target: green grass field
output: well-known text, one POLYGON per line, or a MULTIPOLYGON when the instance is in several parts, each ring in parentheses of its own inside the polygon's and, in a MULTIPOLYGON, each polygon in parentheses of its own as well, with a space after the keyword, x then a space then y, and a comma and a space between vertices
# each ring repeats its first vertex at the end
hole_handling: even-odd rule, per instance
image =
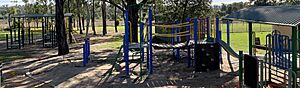
MULTIPOLYGON (((249 45, 248 33, 231 33, 230 36, 230 43, 232 48, 237 52, 241 50, 242 51, 246 53, 250 52, 249 51, 248 47, 249 45)), ((271 32, 257 32, 256 35, 256 37, 259 37, 262 45, 264 45, 266 42, 266 35, 270 33, 271 32)), ((226 42, 227 40, 227 38, 226 33, 222 33, 222 40, 226 42)), ((259 51, 256 53, 260 54, 264 54, 264 51, 259 51)))
MULTIPOLYGON (((249 26, 246 24, 241 23, 237 24, 233 24, 233 28, 234 27, 232 30, 232 25, 230 25, 231 27, 231 32, 235 32, 236 33, 231 33, 231 45, 235 51, 241 50, 245 52, 246 54, 248 51, 248 35, 247 31, 248 31, 246 27, 249 26)), ((256 32, 256 36, 259 37, 260 37, 261 43, 261 44, 265 44, 265 37, 269 32, 270 34, 272 26, 268 25, 253 24, 253 30, 256 31, 269 31, 267 32, 256 32)), ((122 38, 118 37, 114 37, 112 41, 106 42, 100 46, 94 47, 97 49, 116 49, 120 47, 121 44, 122 46, 122 38)), ((222 24, 221 27, 222 32, 223 30, 222 37, 222 38, 225 42, 226 40, 226 24, 222 24)), ((0 41, 4 41, 6 36, 4 35, 7 34, 9 33, 7 32, 0 32, 0 41)), ((115 30, 114 27, 110 26, 108 26, 107 29, 110 33, 114 33, 115 30)), ((102 34, 102 27, 96 27, 96 30, 97 34, 102 34)), ((122 33, 124 32, 124 26, 118 26, 118 31, 122 33)), ((78 31, 75 27, 76 32, 79 33, 79 29, 78 31)), ((93 31, 89 30, 89 33, 93 33, 91 32, 93 31)), ((41 34, 36 32, 35 34, 41 34)), ((108 34, 110 36, 114 34, 108 34)), ((258 53, 264 53, 259 51, 258 53)), ((92 28, 90 26, 89 29, 91 29, 92 28)), ((86 32, 84 31, 83 31, 84 33, 86 32)))
MULTIPOLYGON (((244 23, 240 22, 241 23, 236 23, 230 24, 230 32, 248 32, 248 23, 244 23)), ((272 31, 272 25, 262 24, 253 23, 252 26, 253 31, 256 32, 268 32, 272 31)), ((221 28, 220 28, 222 32, 226 32, 227 26, 227 24, 221 24, 221 28)))
MULTIPOLYGON (((240 50, 245 51, 243 52, 248 53, 248 47, 249 43, 248 38, 248 32, 237 32, 235 33, 229 33, 231 34, 230 38, 231 36, 230 43, 231 41, 231 46, 237 53, 240 50)), ((97 49, 116 49, 120 47, 121 44, 122 46, 122 38, 117 38, 113 41, 108 42, 104 44, 102 45, 104 46, 98 46, 97 49)), ((256 32, 256 37, 259 37, 262 45, 264 45, 266 40, 266 35, 270 33, 271 31, 267 32, 256 32)), ((226 42, 227 40, 226 31, 222 33, 222 40, 226 42)), ((124 27, 122 28, 123 27, 118 27, 119 31, 123 32, 124 31, 124 27), (121 28, 123 29, 120 29, 121 28)), ((114 30, 113 26, 112 28, 108 28, 109 31, 114 31, 114 30)), ((258 54, 262 54, 265 52, 263 51, 258 51, 258 54)), ((268 28, 271 26, 267 25, 263 25, 266 26, 263 28, 268 28)), ((102 29, 102 27, 98 27, 95 29, 99 30, 102 29)), ((242 27, 241 25, 238 27, 242 27)), ((257 25, 256 27, 258 27, 257 25)), ((255 28, 254 30, 256 30, 255 28)), ((97 31, 99 32, 101 31, 97 31)))

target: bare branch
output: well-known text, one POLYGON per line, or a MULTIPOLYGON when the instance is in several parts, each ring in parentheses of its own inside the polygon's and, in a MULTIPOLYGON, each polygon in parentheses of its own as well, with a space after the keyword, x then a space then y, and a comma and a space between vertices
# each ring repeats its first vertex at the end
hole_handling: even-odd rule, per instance
POLYGON ((101 1, 109 3, 112 5, 113 5, 124 12, 125 12, 125 9, 113 2, 114 1, 108 0, 110 1, 105 0, 101 0, 101 1))
POLYGON ((148 0, 144 0, 138 4, 142 5, 146 4, 148 0))
POLYGON ((128 7, 127 6, 124 0, 121 0, 124 7, 128 7))

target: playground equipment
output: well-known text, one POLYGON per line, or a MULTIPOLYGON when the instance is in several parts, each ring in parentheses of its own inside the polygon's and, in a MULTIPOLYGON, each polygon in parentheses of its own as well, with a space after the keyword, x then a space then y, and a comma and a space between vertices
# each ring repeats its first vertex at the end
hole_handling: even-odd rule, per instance
MULTIPOLYGON (((227 43, 221 40, 221 33, 219 27, 219 19, 211 20, 210 17, 206 17, 205 20, 202 18, 195 18, 191 21, 187 21, 186 23, 180 23, 164 25, 155 23, 152 23, 152 11, 150 7, 148 22, 139 24, 141 29, 140 34, 144 35, 143 30, 146 26, 147 29, 146 34, 146 40, 144 41, 144 37, 140 37, 141 41, 138 48, 140 51, 140 59, 141 71, 143 70, 142 65, 146 60, 146 68, 147 74, 153 74, 153 47, 157 47, 171 49, 175 49, 176 57, 179 55, 176 50, 183 49, 187 49, 194 52, 189 52, 189 58, 188 62, 189 66, 193 66, 192 63, 203 65, 199 62, 191 60, 200 60, 208 57, 200 54, 203 48, 205 50, 200 44, 208 43, 219 44, 216 46, 224 49, 228 54, 227 58, 230 64, 230 56, 234 57, 239 58, 239 87, 247 87, 245 86, 253 87, 264 87, 274 83, 269 83, 265 81, 272 80, 268 82, 271 82, 275 79, 273 72, 277 72, 283 74, 281 77, 283 82, 286 86, 284 87, 295 87, 296 83, 296 79, 297 59, 296 44, 297 34, 296 27, 293 27, 293 32, 292 39, 289 39, 287 36, 279 35, 283 38, 277 37, 276 38, 277 34, 269 37, 271 42, 268 43, 269 47, 265 48, 268 50, 266 52, 272 54, 268 54, 261 60, 254 56, 253 50, 254 46, 253 42, 252 21, 253 20, 249 21, 249 54, 245 56, 241 50, 238 54, 230 47, 230 21, 237 19, 232 19, 228 17, 225 19, 227 24, 227 43), (171 44, 153 43, 153 36, 167 37, 172 38, 171 44), (165 30, 172 30, 171 34, 152 33, 152 26, 164 28, 171 28, 165 30), (178 42, 178 37, 183 37, 181 36, 187 37, 187 40, 183 42, 178 42), (188 31, 177 31, 184 28, 188 31), (146 51, 146 55, 144 56, 145 51, 146 51), (273 68, 277 68, 274 71, 273 68), (146 49, 144 52, 144 47, 146 49), (284 72, 279 71, 283 70, 284 72)), ((129 35, 130 33, 128 17, 128 12, 125 12, 125 32, 123 44, 120 49, 117 58, 122 54, 122 48, 124 53, 123 59, 125 63, 125 68, 126 76, 130 76, 130 70, 129 66, 130 62, 129 57, 133 44, 129 42, 129 35)), ((219 58, 218 64, 222 63, 222 58, 220 54, 221 51, 217 50, 219 54, 214 54, 215 57, 219 58)), ((112 72, 113 68, 108 71, 112 72)), ((276 77, 281 76, 279 75, 275 75, 276 77)), ((213 61, 217 61, 215 58, 213 61)), ((232 66, 230 65, 230 66, 232 70, 232 66)))
MULTIPOLYGON (((125 64, 125 68, 126 76, 130 76, 130 70, 129 66, 130 62, 129 57, 129 52, 132 52, 131 49, 138 48, 140 51, 140 66, 142 72, 142 65, 146 60, 146 68, 147 74, 152 74, 153 72, 153 47, 156 47, 168 49, 175 49, 176 53, 177 53, 176 57, 178 57, 179 53, 178 54, 177 50, 182 49, 187 49, 188 51, 188 66, 192 66, 192 63, 197 63, 191 59, 197 60, 195 59, 201 59, 206 56, 199 56, 198 54, 200 53, 201 49, 200 44, 205 44, 205 42, 212 42, 210 43, 216 44, 215 47, 220 48, 218 47, 223 47, 227 52, 235 57, 241 58, 242 60, 243 55, 242 53, 238 54, 235 53, 225 42, 221 40, 221 33, 219 29, 219 20, 220 19, 216 18, 213 20, 209 19, 209 17, 205 18, 207 22, 200 21, 200 24, 199 23, 199 18, 194 18, 191 22, 188 18, 186 23, 179 23, 168 25, 164 25, 153 23, 152 22, 152 11, 150 7, 149 12, 149 17, 147 23, 140 23, 140 32, 141 40, 140 44, 138 44, 130 43, 129 35, 130 33, 129 29, 128 12, 125 12, 125 33, 123 42, 123 46, 121 46, 120 50, 116 59, 121 55, 121 51, 123 47, 123 57, 125 64), (151 40, 153 40, 153 36, 156 36, 172 38, 172 42, 171 44, 161 43, 155 43, 151 40), (152 33, 152 26, 164 28, 171 28, 166 30, 172 30, 172 34, 168 34, 152 33), (143 33, 145 26, 148 30, 146 32, 146 41, 144 41, 143 33), (180 42, 177 41, 181 39, 178 37, 186 37, 186 41, 180 42), (203 37, 207 36, 205 41, 203 40, 206 38, 200 38, 200 34, 203 37), (205 27, 202 23, 212 23, 210 24, 206 24, 206 26, 205 27), (144 48, 146 48, 146 55, 144 56, 145 50, 144 52, 144 48), (180 31, 178 30, 183 30, 181 29, 186 29, 186 31, 180 31), (194 54, 190 53, 193 49, 194 54), (203 26, 198 27, 200 26, 199 25, 203 25, 203 26), (201 29, 201 31, 197 31, 201 29), (205 30, 205 32, 202 31, 205 30), (176 28, 176 33, 175 31, 176 28), (139 47, 134 47, 137 46, 139 47), (194 57, 191 56, 193 55, 194 57)), ((220 50, 218 50, 215 54, 214 64, 219 64, 221 60, 220 55, 221 57, 220 50)), ((109 70, 111 75, 111 73, 115 65, 113 65, 113 67, 109 70)), ((200 65, 205 64, 209 65, 207 64, 209 63, 203 63, 200 65)), ((201 67, 199 68, 204 69, 206 68, 201 67)), ((176 58, 179 60, 180 56, 179 58, 176 58)), ((116 62, 113 64, 117 64, 116 62)), ((218 69, 220 68, 216 66, 218 69)), ((214 70, 216 69, 211 69, 214 70)))
POLYGON ((297 88, 298 81, 296 80, 300 78, 298 71, 299 71, 297 63, 299 62, 298 58, 299 48, 296 47, 300 45, 296 43, 300 43, 299 38, 300 38, 299 33, 299 7, 295 7, 291 6, 292 7, 278 6, 268 6, 264 7, 252 7, 240 10, 231 14, 226 17, 227 20, 236 20, 241 21, 248 22, 249 50, 249 55, 254 55, 253 48, 258 48, 254 46, 253 37, 250 37, 254 35, 252 24, 253 23, 269 24, 274 25, 290 27, 290 29, 285 30, 291 30, 289 37, 273 31, 273 34, 268 35, 267 40, 267 45, 261 48, 266 50, 267 55, 259 60, 259 68, 261 73, 259 75, 260 78, 259 87, 265 87, 268 85, 275 85, 273 84, 279 85, 282 87, 297 88), (280 16, 284 14, 286 16, 280 16), (289 14, 288 16, 285 14, 289 14))
MULTIPOLYGON (((9 22, 10 32, 11 33, 6 35, 7 49, 14 49, 18 48, 21 49, 26 43, 26 41, 28 42, 27 44, 34 44, 34 32, 40 32, 40 30, 42 34, 41 39, 36 39, 37 42, 41 41, 42 43, 42 47, 49 47, 53 48, 57 46, 56 41, 56 31, 55 27, 54 20, 53 20, 55 16, 54 14, 18 14, 10 17, 11 20, 12 18, 12 23, 10 19, 9 22), (42 22, 41 30, 37 29, 41 27, 39 27, 39 21, 41 18, 42 22), (34 19, 36 23, 36 27, 30 25, 32 25, 31 23, 34 19), (33 28, 37 28, 35 29, 33 31, 33 28)), ((71 36, 72 28, 72 18, 73 14, 71 13, 66 13, 65 16, 66 17, 69 19, 66 23, 70 23, 66 27, 69 31, 69 37, 68 37, 70 41, 68 42, 72 43, 72 34, 71 36)))
MULTIPOLYGON (((11 29, 10 27, 10 36, 8 36, 8 34, 6 34, 7 49, 14 49, 19 48, 19 49, 24 46, 24 31, 23 27, 22 28, 21 30, 21 26, 23 26, 25 26, 24 25, 24 18, 21 22, 21 18, 17 18, 17 21, 16 18, 13 18, 13 24, 11 29), (10 37, 10 44, 9 42, 9 38, 10 37)), ((11 27, 10 23, 9 26, 11 27)))
POLYGON ((83 64, 82 62, 83 66, 86 66, 90 58, 90 41, 89 43, 90 39, 88 34, 89 32, 88 33, 89 26, 90 18, 88 15, 87 19, 87 23, 86 26, 87 24, 86 28, 87 28, 85 37, 83 47, 83 64))

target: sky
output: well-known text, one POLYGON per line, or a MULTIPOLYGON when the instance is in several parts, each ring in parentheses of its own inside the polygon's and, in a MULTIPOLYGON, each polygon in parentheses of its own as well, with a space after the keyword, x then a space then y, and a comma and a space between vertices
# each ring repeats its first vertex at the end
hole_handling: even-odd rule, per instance
POLYGON ((22 0, 14 0, 17 1, 17 3, 13 3, 10 1, 15 1, 13 0, 0 0, 0 6, 3 5, 15 5, 16 4, 21 5, 25 4, 22 2, 22 0))
MULTIPOLYGON (((241 1, 245 2, 249 0, 211 0, 213 1, 212 4, 213 5, 221 5, 222 3, 227 4, 229 4, 235 2, 241 2, 241 1)), ((17 3, 12 3, 11 0, 0 0, 0 5, 7 5, 5 4, 12 5, 19 4, 23 5, 24 3, 23 4, 22 0, 15 0, 19 2, 17 3)))
POLYGON ((221 5, 222 3, 226 4, 230 4, 234 2, 245 2, 250 0, 212 0, 212 5, 221 5))

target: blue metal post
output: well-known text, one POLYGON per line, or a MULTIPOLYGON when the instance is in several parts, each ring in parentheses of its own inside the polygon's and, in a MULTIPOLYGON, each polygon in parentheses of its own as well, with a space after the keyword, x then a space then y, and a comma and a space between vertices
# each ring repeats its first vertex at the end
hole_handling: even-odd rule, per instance
POLYGON ((197 58, 197 54, 196 51, 197 45, 198 35, 197 37, 198 29, 198 23, 197 18, 194 18, 194 43, 195 41, 194 48, 194 63, 197 58))
POLYGON ((129 26, 127 25, 129 25, 128 21, 129 23, 129 18, 128 11, 126 11, 125 14, 125 35, 124 39, 125 37, 124 41, 125 39, 124 48, 124 54, 125 66, 126 76, 129 76, 129 69, 130 71, 129 66, 129 49, 128 51, 129 45, 129 39, 128 41, 129 37, 128 39, 129 35, 129 26))
POLYGON ((211 18, 207 17, 206 20, 207 22, 206 23, 207 29, 206 27, 207 31, 207 39, 210 39, 210 25, 209 21, 210 23, 209 19, 211 18))
MULTIPOLYGON (((191 56, 190 47, 189 45, 187 51, 188 49, 188 67, 192 66, 191 65, 191 59, 192 61, 191 56)), ((188 44, 190 40, 190 36, 189 34, 187 37, 187 44, 188 44)), ((190 34, 190 26, 187 26, 186 30, 187 28, 187 31, 189 31, 188 33, 190 34)), ((187 18, 186 21, 189 22, 190 22, 190 18, 187 18)))
POLYGON ((140 26, 140 46, 141 60, 143 64, 144 58, 144 36, 143 31, 144 27, 144 23, 141 23, 140 26))
MULTIPOLYGON (((221 32, 219 28, 219 18, 217 17, 215 18, 216 22, 216 26, 215 24, 216 30, 216 43, 218 43, 221 39, 221 32)), ((223 61, 222 62, 222 57, 221 48, 220 46, 220 49, 219 53, 220 51, 219 58, 221 65, 223 61)))
MULTIPOLYGON (((178 62, 180 59, 180 49, 178 47, 176 50, 176 58, 178 62)), ((176 34, 180 32, 179 26, 178 28, 177 26, 175 36, 176 36, 176 42, 179 43, 179 36, 176 35, 176 34)), ((179 21, 176 21, 176 24, 179 24, 179 21)))
POLYGON ((222 35, 218 32, 220 31, 219 28, 219 19, 220 18, 216 17, 216 42, 219 42, 221 39, 220 40, 221 36, 219 35, 222 35))
POLYGON ((149 40, 149 52, 150 50, 149 54, 150 64, 149 62, 150 66, 150 74, 154 73, 153 72, 152 65, 152 18, 153 14, 152 16, 152 10, 150 6, 149 13, 149 35, 150 33, 149 40))
POLYGON ((90 55, 90 42, 88 41, 90 41, 88 37, 87 40, 87 61, 91 59, 89 57, 90 55))
MULTIPOLYGON (((147 51, 146 56, 147 54, 146 60, 147 58, 146 67, 148 71, 149 69, 149 59, 150 61, 149 56, 150 56, 149 53, 150 49, 149 51, 149 47, 147 47, 146 50, 147 51)), ((150 41, 149 38, 149 37, 148 35, 147 39, 148 43, 150 41)), ((147 32, 149 30, 147 26, 146 28, 147 32)), ((148 33, 149 36, 150 34, 148 33)))
MULTIPOLYGON (((227 23, 227 43, 229 47, 230 45, 230 21, 228 19, 226 23, 227 23)), ((231 54, 227 53, 227 58, 230 62, 230 55, 231 54)))
POLYGON ((85 65, 85 56, 86 58, 85 54, 86 56, 85 52, 86 54, 85 49, 85 44, 83 44, 83 59, 82 63, 84 67, 85 65))

